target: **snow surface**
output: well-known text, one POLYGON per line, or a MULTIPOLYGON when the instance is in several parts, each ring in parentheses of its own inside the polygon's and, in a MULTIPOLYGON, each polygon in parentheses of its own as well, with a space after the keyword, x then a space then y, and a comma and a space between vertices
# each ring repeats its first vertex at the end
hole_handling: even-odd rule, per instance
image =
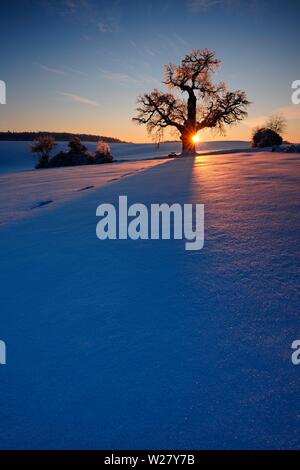
POLYGON ((164 163, 168 160, 158 160, 136 161, 99 165, 70 167, 6 173, 0 174, 0 225, 8 222, 12 222, 24 217, 30 217, 38 212, 37 209, 47 206, 52 207, 63 203, 67 200, 82 196, 83 192, 94 191, 107 184, 129 176, 137 172, 158 164, 164 163))
POLYGON ((0 367, 1 398, 0 421, 0 448, 207 449, 299 449, 299 368, 291 363, 291 342, 300 338, 299 315, 299 162, 299 156, 269 153, 243 154, 178 159, 123 179, 53 209, 39 208, 39 215, 0 229, 2 281, 1 324, 0 335, 7 345, 7 365, 0 367), (130 241, 99 241, 95 234, 97 205, 103 202, 117 202, 118 196, 126 194, 131 202, 159 202, 204 203, 206 214, 205 245, 201 252, 184 251, 184 241, 130 241))

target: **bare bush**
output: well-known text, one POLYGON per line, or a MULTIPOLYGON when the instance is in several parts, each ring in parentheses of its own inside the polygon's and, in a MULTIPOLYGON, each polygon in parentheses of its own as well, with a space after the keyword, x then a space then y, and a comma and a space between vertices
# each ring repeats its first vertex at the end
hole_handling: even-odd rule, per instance
POLYGON ((274 114, 270 116, 268 120, 266 121, 265 126, 266 128, 270 129, 278 134, 282 134, 285 132, 287 124, 286 119, 282 114, 278 113, 279 114, 274 114))
POLYGON ((38 155, 39 157, 39 161, 36 166, 38 168, 45 168, 48 166, 49 158, 53 150, 57 144, 56 144, 55 140, 52 136, 46 135, 48 136, 40 136, 36 138, 30 146, 31 152, 38 155))

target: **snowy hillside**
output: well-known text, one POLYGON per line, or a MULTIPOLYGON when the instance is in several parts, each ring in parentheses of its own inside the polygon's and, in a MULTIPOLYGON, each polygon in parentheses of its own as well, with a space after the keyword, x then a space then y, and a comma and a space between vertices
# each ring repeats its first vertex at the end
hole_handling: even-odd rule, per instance
POLYGON ((68 200, 81 197, 87 192, 94 191, 110 183, 114 182, 155 165, 165 163, 169 160, 143 160, 139 161, 131 161, 106 165, 88 165, 73 167, 37 170, 31 170, 19 172, 0 173, 0 225, 9 222, 13 222, 21 218, 38 215, 40 208, 47 210, 62 204, 68 200))
POLYGON ((0 438, 2 448, 53 448, 152 449, 250 449, 299 448, 299 415, 297 403, 300 369, 292 365, 290 348, 293 340, 299 337, 299 213, 300 156, 270 153, 210 156, 174 160, 122 179, 49 210, 39 209, 39 215, 0 228, 2 283, 1 316, 1 338, 7 343, 7 365, 0 368, 1 383, 0 438), (130 202, 205 203, 205 244, 202 251, 186 253, 183 241, 129 240, 99 241, 95 236, 96 208, 101 202, 117 203, 119 194, 127 194, 130 202))

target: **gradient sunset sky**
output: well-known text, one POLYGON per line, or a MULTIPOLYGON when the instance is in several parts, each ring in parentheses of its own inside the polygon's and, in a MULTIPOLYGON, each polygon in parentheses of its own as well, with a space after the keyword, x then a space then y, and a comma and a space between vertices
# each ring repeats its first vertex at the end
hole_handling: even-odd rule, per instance
MULTIPOLYGON (((194 48, 208 48, 216 50, 223 65, 216 79, 226 81, 230 89, 243 89, 252 103, 247 121, 229 129, 225 138, 229 140, 249 140, 253 126, 263 123, 266 117, 275 112, 282 112, 288 120, 288 129, 284 137, 292 141, 300 141, 300 107, 291 103, 291 83, 300 78, 300 0, 247 0, 151 0, 147 1, 125 0, 98 1, 94 0, 12 0, 1 2, 0 61, 0 79, 5 81, 7 86, 7 105, 0 105, 0 130, 40 130, 82 132, 111 136, 134 142, 145 142, 150 140, 144 127, 139 127, 131 122, 135 109, 137 96, 156 87, 162 87, 163 65, 170 62, 178 63, 183 56, 194 48)), ((220 136, 205 132, 201 137, 206 140, 221 140, 220 136)))

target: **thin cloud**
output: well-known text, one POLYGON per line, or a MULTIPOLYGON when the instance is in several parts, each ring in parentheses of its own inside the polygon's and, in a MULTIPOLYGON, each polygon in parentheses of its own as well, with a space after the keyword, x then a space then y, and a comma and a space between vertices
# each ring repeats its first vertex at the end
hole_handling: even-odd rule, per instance
POLYGON ((102 70, 101 68, 101 76, 107 80, 124 83, 129 82, 135 83, 138 81, 137 80, 127 74, 123 73, 115 72, 108 70, 102 70))
POLYGON ((65 92, 60 92, 61 95, 66 97, 71 101, 94 106, 98 106, 98 104, 96 101, 83 97, 79 95, 74 94, 65 92))
POLYGON ((178 52, 178 48, 182 49, 184 46, 185 50, 186 48, 190 48, 191 46, 183 37, 175 33, 170 35, 163 34, 161 33, 157 33, 156 36, 160 43, 161 43, 161 47, 163 47, 166 49, 170 49, 170 48, 175 51, 173 52, 178 52))
POLYGON ((154 77, 150 75, 138 75, 134 77, 124 73, 115 72, 108 70, 104 70, 100 69, 102 77, 107 80, 121 84, 156 84, 156 85, 160 83, 161 82, 154 77))
POLYGON ((178 42, 180 44, 187 47, 190 47, 190 44, 181 36, 175 33, 174 32, 174 37, 178 42))
POLYGON ((89 75, 85 72, 75 69, 68 67, 66 67, 66 70, 59 69, 50 67, 47 66, 42 64, 38 64, 41 69, 47 72, 59 75, 68 75, 69 73, 83 76, 87 76, 89 75))
POLYGON ((99 31, 102 33, 111 33, 118 32, 120 27, 120 5, 119 0, 111 0, 106 8, 101 7, 103 8, 97 9, 93 4, 92 8, 90 5, 90 21, 96 23, 99 31))
POLYGON ((115 31, 114 26, 110 24, 102 21, 99 21, 97 26, 98 26, 99 31, 102 33, 110 33, 115 31))
POLYGON ((156 55, 154 51, 153 50, 149 48, 145 48, 146 53, 153 57, 156 55))
POLYGON ((75 1, 73 0, 66 0, 65 3, 66 8, 70 10, 70 11, 74 11, 75 10, 77 6, 75 1))
POLYGON ((47 66, 42 64, 39 64, 40 68, 45 71, 56 74, 61 75, 66 75, 66 72, 63 70, 50 67, 47 66))
POLYGON ((218 5, 229 5, 231 4, 233 0, 187 0, 188 9, 192 12, 196 12, 202 10, 207 10, 218 5))
POLYGON ((120 10, 119 0, 112 0, 105 8, 99 1, 98 3, 91 0, 40 0, 45 9, 72 21, 89 24, 95 28, 100 32, 103 33, 115 32, 119 30, 120 10))
POLYGON ((41 4, 47 11, 54 12, 59 15, 64 17, 77 15, 78 11, 82 11, 89 8, 87 0, 41 0, 41 4))
POLYGON ((208 9, 218 4, 222 3, 221 0, 188 0, 188 5, 189 9, 193 12, 203 9, 208 9))
POLYGON ((71 72, 70 73, 76 74, 82 76, 86 76, 87 78, 88 74, 87 73, 76 69, 70 68, 67 69, 71 72))

